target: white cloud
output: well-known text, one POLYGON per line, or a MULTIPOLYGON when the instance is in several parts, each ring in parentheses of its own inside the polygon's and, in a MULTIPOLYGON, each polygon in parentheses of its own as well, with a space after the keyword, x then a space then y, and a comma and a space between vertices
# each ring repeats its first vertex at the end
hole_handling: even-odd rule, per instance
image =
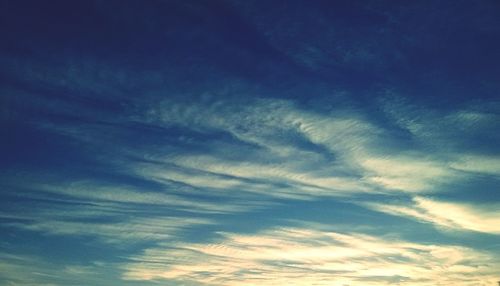
POLYGON ((464 155, 459 157, 459 159, 449 165, 455 169, 468 172, 480 173, 487 174, 496 175, 500 175, 500 157, 496 156, 491 156, 469 155, 464 155))
POLYGON ((73 235, 90 237, 115 245, 149 241, 163 241, 177 238, 178 234, 183 231, 199 225, 205 225, 214 223, 208 218, 201 218, 199 214, 216 213, 232 213, 246 211, 254 207, 250 204, 244 205, 235 204, 226 206, 215 202, 192 200, 183 197, 165 194, 158 192, 144 192, 130 187, 99 184, 94 181, 81 181, 68 184, 62 182, 58 185, 46 184, 37 184, 25 182, 25 186, 32 188, 35 192, 24 194, 30 197, 48 201, 41 206, 34 208, 28 206, 18 206, 18 212, 14 214, 4 211, 0 212, 0 217, 7 219, 3 225, 54 235, 73 235), (179 215, 178 210, 189 211, 192 215, 179 215), (53 199, 54 194, 58 194, 58 200, 53 199))
POLYGON ((133 243, 142 243, 148 241, 163 241, 177 239, 180 231, 188 229, 198 225, 204 225, 214 223, 208 219, 182 217, 180 216, 171 217, 165 216, 156 216, 145 218, 122 218, 116 217, 115 220, 122 219, 118 221, 108 221, 98 222, 85 220, 89 218, 77 218, 62 220, 56 217, 50 218, 34 218, 29 222, 21 222, 9 223, 8 225, 18 227, 24 229, 55 235, 71 235, 86 236, 100 240, 104 242, 116 245, 121 245, 133 243))
POLYGON ((486 285, 495 281, 496 267, 500 266, 499 262, 486 254, 467 248, 449 245, 428 245, 396 240, 385 239, 367 235, 352 233, 348 234, 303 228, 278 228, 251 235, 221 233, 222 238, 211 243, 184 243, 166 244, 145 250, 143 254, 130 258, 133 262, 124 266, 125 271, 124 280, 166 280, 195 281, 203 285, 330 285, 389 285, 395 280, 401 280, 401 285, 449 285, 453 284, 468 285, 486 285))
POLYGON ((415 197, 414 204, 408 205, 402 205, 380 204, 376 203, 372 204, 366 204, 367 206, 379 211, 395 215, 413 218, 418 220, 435 224, 437 226, 453 229, 473 231, 496 234, 500 234, 500 206, 498 203, 482 204, 470 204, 438 201, 420 197, 415 197))
MULTIPOLYGON (((175 158, 166 158, 166 162, 209 172, 243 178, 272 180, 294 184, 301 184, 300 188, 307 193, 312 187, 318 189, 306 195, 327 194, 335 195, 345 192, 366 192, 369 186, 355 177, 361 177, 360 162, 368 153, 370 145, 381 137, 383 130, 362 119, 358 113, 342 110, 337 114, 333 112, 322 114, 297 109, 292 102, 281 100, 253 100, 245 104, 233 102, 221 101, 203 107, 196 104, 186 105, 167 101, 149 112, 146 120, 150 122, 160 122, 167 125, 181 125, 197 130, 222 130, 245 142, 259 145, 265 149, 258 155, 259 161, 252 161, 250 155, 248 161, 237 161, 205 156, 180 155, 175 158), (298 135, 313 145, 324 147, 335 157, 335 161, 326 162, 325 158, 293 141, 298 135)), ((240 184, 232 179, 205 180, 192 174, 181 174, 171 171, 163 174, 174 180, 185 181, 189 184, 197 186, 202 185, 225 188, 240 184)))
POLYGON ((412 139, 427 147, 435 150, 439 150, 441 154, 450 153, 450 150, 460 149, 469 146, 463 143, 474 142, 477 135, 486 136, 490 138, 496 138, 500 120, 498 113, 500 105, 496 101, 484 102, 481 104, 473 104, 461 109, 450 109, 446 110, 433 108, 427 108, 410 103, 401 97, 391 96, 380 99, 380 105, 388 117, 401 128, 410 132, 413 137, 412 139))
POLYGON ((84 265, 80 264, 62 265, 54 261, 50 261, 41 257, 30 255, 11 254, 3 251, 0 255, 0 284, 12 286, 47 286, 70 285, 76 285, 77 281, 85 281, 85 283, 94 283, 101 284, 105 281, 97 275, 100 270, 98 266, 95 262, 90 262, 84 265))
MULTIPOLYGON (((148 114, 147 121, 170 125, 180 125, 199 130, 222 130, 245 142, 256 144, 266 149, 257 155, 258 160, 237 160, 214 158, 209 155, 179 155, 174 158, 170 157, 164 161, 195 169, 242 178, 250 178, 269 179, 302 184, 296 191, 307 196, 328 195, 343 195, 351 193, 381 190, 412 192, 436 192, 441 184, 460 179, 456 172, 459 168, 458 163, 450 166, 448 160, 438 157, 434 153, 416 149, 397 152, 392 154, 382 150, 381 146, 400 143, 397 138, 392 137, 387 130, 371 122, 355 110, 333 110, 320 113, 300 109, 289 100, 248 100, 245 104, 229 101, 219 101, 204 107, 194 104, 189 105, 167 101, 155 108, 148 114), (297 143, 292 139, 298 134, 313 145, 326 149, 336 159, 326 162, 325 158, 297 143), (319 187, 313 192, 305 186, 319 187)), ((165 176, 197 186, 203 185, 223 188, 241 186, 240 182, 228 178, 222 179, 204 178, 198 175, 171 172, 165 172, 165 176)), ((386 108, 395 115, 397 123, 412 130, 413 122, 417 120, 422 128, 434 132, 434 123, 419 119, 425 114, 412 110, 418 120, 406 119, 397 108, 386 108)), ((461 113, 460 119, 472 117, 479 121, 479 115, 465 115, 461 113)), ((416 130, 415 137, 424 138, 416 130)))
POLYGON ((441 162, 423 157, 423 156, 414 155, 412 156, 396 156, 380 158, 368 158, 362 162, 363 167, 368 170, 367 179, 390 189, 395 189, 413 192, 431 190, 436 185, 442 182, 446 182, 452 180, 455 175, 451 169, 441 162))
MULTIPOLYGON (((243 205, 236 202, 224 205, 219 203, 215 203, 208 200, 204 200, 172 194, 171 190, 166 188, 155 191, 148 190, 122 185, 105 184, 93 181, 80 181, 69 184, 56 186, 52 185, 36 185, 35 188, 41 191, 60 194, 68 196, 74 199, 79 199, 92 202, 110 202, 120 204, 123 206, 137 204, 147 204, 166 207, 172 210, 181 210, 196 213, 229 213, 247 211, 257 206, 248 204, 243 205)), ((181 188, 169 184, 168 188, 183 192, 181 188)), ((208 182, 205 187, 209 186, 208 182)))
MULTIPOLYGON (((183 127, 205 134, 212 132, 226 132, 240 141, 232 143, 216 140, 204 142, 207 147, 203 154, 194 155, 181 149, 125 150, 136 157, 150 159, 166 165, 129 162, 117 162, 122 170, 156 181, 173 181, 199 188, 209 188, 223 190, 241 190, 279 197, 305 199, 324 195, 343 196, 361 192, 437 192, 443 184, 465 179, 458 171, 499 173, 497 160, 470 156, 465 157, 452 151, 436 154, 436 150, 461 141, 457 133, 463 133, 463 124, 469 124, 467 128, 489 128, 496 117, 489 113, 471 110, 461 110, 441 115, 434 111, 391 100, 381 101, 382 108, 395 123, 413 135, 409 146, 404 146, 398 151, 387 152, 384 146, 404 144, 383 126, 372 121, 358 110, 342 107, 319 111, 301 108, 289 100, 255 98, 215 100, 211 97, 200 96, 198 101, 182 101, 178 99, 165 99, 150 106, 143 116, 134 116, 133 120, 154 125, 183 127), (277 190, 275 185, 266 183, 284 183, 293 187, 277 190), (432 142, 433 148, 419 148, 432 142), (172 168, 173 164, 184 168, 172 168), (247 179, 254 179, 252 185, 247 179), (247 146, 259 146, 252 149, 247 146), (229 148, 226 154, 222 151, 229 148)), ((223 95, 233 91, 220 91, 223 95)))
MULTIPOLYGON (((255 180, 261 184, 268 184, 267 188, 272 188, 272 183, 288 183, 293 192, 297 192, 297 195, 341 195, 347 193, 368 191, 367 186, 363 185, 363 182, 350 178, 331 174, 321 175, 323 170, 309 170, 305 169, 299 164, 292 162, 289 164, 269 163, 247 162, 234 162, 222 160, 211 156, 179 156, 174 158, 173 162, 179 165, 221 175, 242 179, 255 180)), ((334 172, 334 167, 330 169, 334 172)))

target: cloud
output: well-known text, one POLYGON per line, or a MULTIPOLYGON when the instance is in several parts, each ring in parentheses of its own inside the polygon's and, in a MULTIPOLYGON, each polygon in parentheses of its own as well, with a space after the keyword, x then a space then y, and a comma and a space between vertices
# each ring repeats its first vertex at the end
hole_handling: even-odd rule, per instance
POLYGON ((451 163, 450 166, 455 169, 467 172, 487 174, 490 175, 500 175, 500 157, 496 156, 467 155, 463 155, 456 161, 451 163))
POLYGON ((13 227, 24 230, 33 231, 54 236, 75 236, 84 237, 115 246, 129 245, 139 243, 173 240, 181 237, 182 232, 191 229, 196 226, 213 224, 212 219, 188 216, 163 214, 152 211, 148 212, 142 210, 124 207, 116 209, 108 205, 84 206, 49 204, 44 207, 40 206, 34 210, 28 206, 23 214, 12 214, 1 212, 0 217, 4 219, 1 225, 5 227, 13 227))
POLYGON ((200 189, 204 188, 234 192, 235 189, 240 193, 250 192, 268 196, 283 198, 309 199, 321 196, 344 196, 348 194, 363 192, 377 192, 361 179, 363 175, 353 154, 365 149, 380 129, 359 118, 357 114, 344 111, 336 113, 323 114, 301 110, 295 106, 293 101, 272 99, 246 99, 241 102, 229 99, 205 102, 205 97, 201 96, 198 101, 186 103, 167 99, 149 109, 144 118, 135 118, 144 124, 155 125, 167 128, 175 126, 194 131, 207 136, 211 134, 230 134, 233 141, 208 140, 203 144, 204 152, 173 152, 139 153, 138 156, 146 156, 147 162, 132 165, 128 171, 136 174, 142 178, 159 182, 176 182, 200 189))
POLYGON ((415 154, 412 156, 397 156, 377 158, 368 158, 361 163, 369 172, 368 179, 373 182, 381 185, 389 189, 393 189, 414 192, 430 190, 440 183, 447 182, 453 180, 456 175, 445 163, 431 158, 427 158, 415 154))
MULTIPOLYGON (((249 210, 253 206, 236 204, 226 205, 212 201, 196 199, 137 189, 130 186, 105 183, 96 181, 76 181, 69 183, 62 181, 56 184, 37 182, 34 178, 26 179, 22 185, 26 191, 21 195, 35 202, 16 205, 16 213, 9 212, 8 209, 0 212, 0 216, 5 220, 0 225, 53 235, 72 236, 84 236, 114 245, 118 245, 169 240, 177 237, 182 232, 195 226, 213 224, 212 220, 206 217, 206 214, 235 213, 249 210)), ((20 186, 13 183, 11 193, 15 194, 20 186)))
MULTIPOLYGON (((212 180, 206 184, 230 184, 221 187, 229 187, 238 184, 233 178, 257 178, 285 182, 291 185, 302 184, 298 189, 297 194, 302 188, 308 196, 325 195, 345 195, 345 193, 392 191, 415 192, 435 192, 443 185, 463 178, 458 174, 460 153, 451 153, 444 157, 431 150, 419 147, 410 149, 411 142, 405 142, 395 136, 387 127, 370 120, 354 109, 332 109, 328 111, 316 112, 301 109, 292 101, 264 99, 248 100, 244 103, 228 100, 217 101, 208 106, 200 106, 196 104, 184 104, 167 100, 158 106, 151 108, 144 120, 151 124, 178 125, 197 130, 216 130, 229 133, 242 142, 257 145, 263 149, 252 150, 247 157, 240 157, 236 160, 230 157, 218 158, 213 154, 164 156, 167 162, 200 170, 205 170, 216 174, 231 175, 231 179, 212 180), (309 192, 307 186, 317 188, 316 191, 309 192), (386 145, 399 147, 388 151, 386 145)), ((409 122, 397 112, 399 125, 411 129, 409 122)), ((433 123, 425 121, 420 124, 423 129, 434 130, 433 123)), ((191 181, 192 184, 200 185, 195 175, 189 180, 184 176, 181 180, 191 181)), ((419 140, 425 135, 412 131, 419 140)), ((398 108, 388 107, 389 112, 395 113, 398 108)), ((423 117, 427 111, 423 110, 416 114, 423 117)), ((445 143, 453 138, 443 139, 445 143)))
POLYGON ((0 255, 0 282, 4 285, 13 285, 33 286, 38 285, 45 286, 68 285, 78 285, 77 281, 81 281, 85 278, 87 282, 102 283, 102 279, 96 278, 96 274, 100 273, 97 263, 92 262, 85 265, 80 264, 64 265, 33 255, 18 254, 14 254, 3 251, 0 255))
MULTIPOLYGON (((97 203, 109 203, 124 207, 128 206, 138 208, 142 205, 149 205, 194 213, 231 213, 245 211, 259 207, 256 205, 247 204, 243 205, 237 202, 230 204, 223 205, 209 200, 205 200, 184 195, 176 194, 172 191, 174 190, 178 193, 189 193, 194 191, 172 184, 164 184, 161 188, 147 187, 137 187, 94 181, 76 181, 66 184, 33 184, 32 188, 39 192, 53 193, 69 197, 69 200, 97 203)), ((208 184, 203 186, 208 188, 208 184)))
POLYGON ((210 224, 212 222, 208 219, 190 218, 178 216, 173 217, 163 216, 158 217, 144 218, 122 218, 117 221, 107 221, 99 222, 85 221, 85 218, 75 218, 72 220, 59 220, 55 218, 51 219, 46 218, 40 219, 34 219, 30 222, 15 222, 4 224, 10 226, 14 226, 22 229, 40 232, 53 235, 70 235, 85 236, 115 245, 119 245, 157 241, 173 240, 182 230, 186 230, 196 225, 210 224))
POLYGON ((422 197, 414 197, 413 204, 397 205, 374 203, 368 203, 367 206, 375 210, 395 215, 409 217, 421 221, 431 223, 443 228, 467 231, 474 231, 495 234, 500 234, 500 213, 498 210, 500 207, 499 203, 481 204, 472 204, 437 201, 422 197))
POLYGON ((195 281, 203 285, 279 285, 283 284, 296 285, 346 285, 359 284, 362 280, 370 285, 388 285, 400 280, 401 284, 418 285, 448 285, 460 282, 464 285, 486 285, 495 281, 496 268, 500 262, 487 254, 463 247, 450 245, 429 245, 391 239, 387 239, 358 233, 341 233, 301 227, 302 228, 276 228, 253 234, 220 233, 220 238, 209 243, 184 243, 164 244, 145 250, 142 254, 131 257, 131 262, 124 266, 124 279, 143 281, 195 281))
POLYGON ((379 98, 379 105, 391 122, 409 133, 413 141, 429 152, 436 153, 443 157, 448 156, 455 157, 465 153, 483 153, 494 152, 496 146, 490 144, 499 140, 497 132, 500 120, 499 116, 500 106, 498 101, 471 101, 459 107, 436 108, 413 103, 407 99, 400 96, 391 95, 379 98))
POLYGON ((117 262, 108 262, 96 261, 84 259, 80 260, 74 258, 69 260, 59 259, 51 259, 52 254, 39 256, 22 253, 15 254, 9 250, 4 249, 0 255, 0 284, 11 286, 59 286, 64 285, 68 286, 91 285, 124 285, 124 282, 120 280, 118 276, 119 272, 116 268, 117 262))
POLYGON ((266 196, 282 198, 309 199, 319 196, 344 196, 351 193, 364 192, 368 191, 367 185, 354 178, 339 176, 316 174, 305 169, 299 164, 285 164, 270 162, 235 161, 208 155, 193 156, 189 155, 180 155, 173 158, 166 158, 163 166, 146 164, 139 167, 138 171, 145 177, 167 180, 184 183, 193 187, 215 189, 230 191, 239 190, 241 196, 246 192, 256 193, 266 196), (168 164, 175 164, 176 168, 169 168, 168 164))
POLYGON ((163 146, 153 144, 159 138, 153 137, 142 146, 129 146, 125 144, 118 149, 107 146, 110 129, 116 132, 114 124, 90 125, 78 128, 64 128, 45 123, 44 127, 85 141, 86 146, 103 146, 111 151, 105 156, 106 164, 114 165, 127 175, 133 174, 147 180, 164 183, 178 183, 198 189, 207 188, 214 190, 237 190, 284 198, 308 199, 324 196, 344 196, 357 193, 403 192, 438 193, 444 185, 466 179, 463 172, 497 173, 497 160, 451 148, 444 150, 448 146, 472 139, 467 135, 463 141, 458 134, 464 131, 463 124, 473 124, 469 127, 476 130, 486 130, 494 126, 494 115, 485 111, 474 111, 477 107, 445 113, 440 121, 438 112, 395 100, 380 100, 380 105, 384 112, 399 127, 409 131, 412 136, 409 141, 401 140, 390 127, 368 117, 360 110, 343 106, 324 109, 305 109, 292 100, 249 97, 236 99, 231 94, 245 92, 241 85, 235 84, 230 87, 193 97, 189 102, 176 97, 138 104, 134 114, 129 116, 123 130, 130 124, 139 124, 157 131, 176 130, 163 146), (428 141, 436 142, 432 147, 427 146, 428 141), (385 146, 397 146, 389 149, 385 146))
MULTIPOLYGON (((495 200, 492 190, 500 169, 498 153, 499 101, 490 100, 499 87, 481 71, 463 82, 456 55, 473 51, 468 47, 446 56, 447 46, 432 44, 438 38, 429 31, 437 29, 444 39, 458 40, 448 32, 458 28, 471 38, 490 38, 492 30, 473 24, 462 30, 471 10, 452 9, 455 17, 440 17, 441 4, 430 8, 413 4, 398 6, 356 3, 325 10, 322 1, 253 4, 248 1, 205 1, 183 4, 176 0, 156 6, 95 5, 76 7, 95 18, 67 12, 69 26, 47 18, 47 10, 58 13, 68 8, 29 10, 30 22, 14 14, 27 10, 9 3, 8 50, 0 53, 2 79, 0 117, 8 119, 2 126, 6 139, 7 168, 0 169, 0 228, 7 231, 7 242, 0 244, 0 283, 27 285, 59 284, 112 285, 91 278, 98 275, 99 264, 72 263, 95 255, 86 249, 99 249, 98 256, 110 261, 130 259, 121 265, 125 282, 114 276, 114 283, 145 284, 159 282, 177 285, 368 285, 405 284, 410 285, 491 284, 499 260, 475 249, 454 245, 431 245, 354 232, 368 229, 380 234, 399 227, 389 224, 410 217, 401 232, 429 231, 416 236, 445 244, 446 235, 435 236, 432 226, 473 237, 462 243, 480 249, 476 242, 499 234, 498 201, 487 204, 460 203, 452 200, 473 194, 495 200), (289 229, 276 224, 293 217, 328 222, 336 232, 309 224, 289 229), (3 255, 12 244, 19 252, 37 250, 47 259, 3 255), (393 87, 418 96, 376 94, 378 89, 393 87), (25 29, 35 23, 44 23, 52 27, 34 35, 25 29), (450 201, 426 198, 438 193, 450 201), (443 25, 440 19, 454 18, 452 25, 443 25), (102 31, 115 31, 114 37, 101 36, 102 31), (82 247, 68 249, 59 241, 82 247), (299 10, 302 21, 294 21, 299 10)), ((491 59, 481 52, 476 67, 491 59)), ((100 268, 106 272, 116 270, 116 265, 107 264, 100 268)), ((474 15, 491 8, 479 5, 474 15)))
MULTIPOLYGON (((99 135, 116 126, 100 125, 97 130, 90 125, 82 132, 63 133, 84 140, 87 144, 102 147, 107 151, 103 158, 120 175, 154 184, 154 187, 139 184, 135 186, 104 181, 65 180, 60 185, 39 183, 30 185, 31 191, 24 193, 24 197, 43 198, 57 196, 61 202, 88 203, 100 210, 83 214, 84 218, 102 216, 105 221, 89 223, 98 231, 87 234, 104 237, 110 241, 124 239, 119 233, 128 227, 137 227, 146 239, 161 240, 169 236, 154 238, 159 234, 155 230, 170 226, 160 224, 158 213, 148 213, 144 207, 167 211, 164 222, 183 220, 186 212, 195 217, 211 214, 235 214, 270 207, 277 201, 286 199, 317 200, 325 196, 348 197, 363 193, 395 195, 399 192, 421 193, 441 191, 440 187, 448 183, 462 180, 464 172, 496 173, 496 159, 451 153, 447 156, 439 156, 432 150, 416 148, 410 151, 405 147, 389 152, 382 147, 386 144, 393 145, 403 144, 390 131, 388 127, 369 119, 358 110, 343 107, 320 110, 305 109, 292 100, 255 98, 235 99, 227 95, 240 90, 236 88, 221 91, 223 99, 204 94, 195 102, 178 99, 165 99, 155 104, 139 105, 140 113, 129 118, 130 122, 155 127, 161 132, 174 127, 179 130, 179 138, 192 131, 197 136, 181 142, 189 142, 202 139, 198 144, 199 149, 181 148, 175 138, 158 147, 146 144, 135 146, 125 144, 120 148, 110 148, 99 135), (122 213, 126 210, 152 217, 132 220, 122 213), (118 239, 112 239, 114 232, 118 239)), ((88 229, 87 224, 75 221, 71 216, 65 221, 56 218, 57 214, 48 214, 45 221, 37 220, 30 224, 17 223, 16 226, 60 234, 79 234, 79 229, 88 229)), ((443 222, 438 214, 431 214, 422 201, 418 201, 419 207, 370 205, 369 208, 408 215, 443 225, 455 224, 471 228, 464 218, 457 222, 443 222)), ((460 112, 454 117, 475 122, 487 120, 474 113, 460 112)), ((402 116, 398 124, 404 127, 407 121, 402 116)), ((194 220, 192 226, 209 222, 194 220)), ((396 107, 387 109, 401 115, 396 107)), ((26 180, 18 186, 28 187, 26 180)), ((425 109, 412 112, 425 114, 425 109)), ((433 127, 425 120, 423 126, 433 127)))

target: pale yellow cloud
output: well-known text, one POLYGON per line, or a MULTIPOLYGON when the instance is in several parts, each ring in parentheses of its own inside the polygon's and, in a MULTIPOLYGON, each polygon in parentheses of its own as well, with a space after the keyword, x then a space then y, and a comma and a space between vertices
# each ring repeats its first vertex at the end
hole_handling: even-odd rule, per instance
POLYGON ((388 285, 399 281, 399 285, 494 285, 496 270, 500 266, 499 261, 487 254, 464 247, 449 245, 429 245, 397 240, 385 239, 373 236, 353 233, 349 234, 303 228, 279 228, 251 235, 228 233, 221 233, 221 238, 211 243, 186 243, 166 244, 145 250, 143 254, 130 258, 133 262, 124 266, 124 280, 164 280, 189 281, 205 285, 235 286, 240 285, 320 285, 388 285))
POLYGON ((366 204, 369 208, 395 215, 405 216, 426 222, 432 223, 438 226, 453 229, 473 231, 496 234, 500 234, 500 206, 498 203, 494 204, 471 204, 451 202, 446 202, 433 200, 422 197, 415 197, 412 204, 407 205, 375 204, 366 204))

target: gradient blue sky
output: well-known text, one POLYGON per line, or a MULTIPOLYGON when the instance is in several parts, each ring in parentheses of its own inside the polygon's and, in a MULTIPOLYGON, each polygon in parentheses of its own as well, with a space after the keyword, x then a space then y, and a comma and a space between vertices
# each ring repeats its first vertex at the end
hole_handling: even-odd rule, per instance
POLYGON ((118 1, 46 1, 0 0, 0 285, 87 285, 164 285, 168 286, 307 285, 495 285, 500 278, 500 7, 499 1, 186 1, 182 0, 118 1))

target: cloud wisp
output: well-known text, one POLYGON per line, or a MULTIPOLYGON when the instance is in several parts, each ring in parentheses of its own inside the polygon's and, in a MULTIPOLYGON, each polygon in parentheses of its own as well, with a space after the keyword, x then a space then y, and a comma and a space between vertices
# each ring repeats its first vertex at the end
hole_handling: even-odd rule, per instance
POLYGON ((442 227, 450 230, 473 231, 500 235, 500 205, 497 203, 476 204, 451 202, 445 201, 438 201, 422 197, 415 197, 412 204, 397 205, 397 204, 368 203, 367 206, 375 210, 394 215, 407 217, 421 221, 431 223, 438 227, 442 227))

